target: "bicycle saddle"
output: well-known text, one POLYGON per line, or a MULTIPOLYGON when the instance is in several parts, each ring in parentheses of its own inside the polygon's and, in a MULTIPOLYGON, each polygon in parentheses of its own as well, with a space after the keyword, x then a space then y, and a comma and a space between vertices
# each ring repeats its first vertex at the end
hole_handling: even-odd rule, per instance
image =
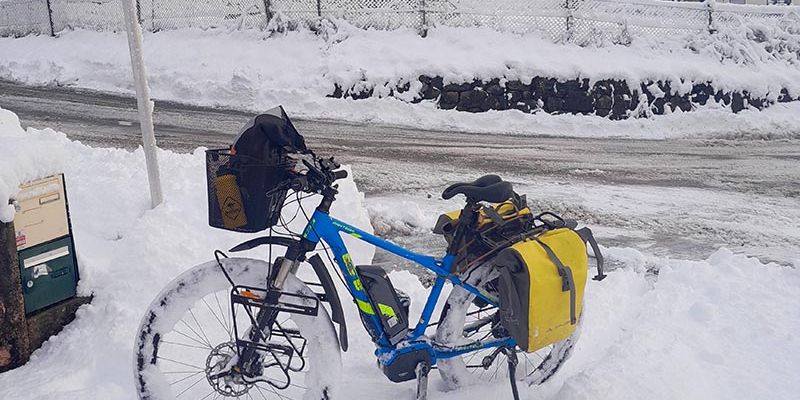
POLYGON ((512 184, 504 181, 497 175, 490 174, 481 177, 472 182, 465 182, 452 184, 443 191, 442 196, 443 199, 449 199, 458 194, 463 194, 469 199, 476 201, 484 201, 496 203, 502 202, 512 197, 514 193, 512 184))

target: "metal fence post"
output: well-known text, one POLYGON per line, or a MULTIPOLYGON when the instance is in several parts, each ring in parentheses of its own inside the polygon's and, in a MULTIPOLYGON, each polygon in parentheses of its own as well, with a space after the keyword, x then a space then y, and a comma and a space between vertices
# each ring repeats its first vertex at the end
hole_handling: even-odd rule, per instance
POLYGON ((428 27, 427 12, 427 7, 426 0, 419 0, 419 9, 421 16, 421 22, 420 29, 419 33, 422 38, 427 36, 428 27))
POLYGON ((49 23, 50 31, 50 35, 54 37, 55 36, 54 27, 53 16, 51 4, 51 0, 46 0, 46 4, 47 8, 49 23))
POLYGON ((571 41, 574 28, 573 14, 572 9, 572 0, 565 0, 564 5, 566 10, 565 27, 565 32, 564 41, 568 42, 571 41))
POLYGON ((714 9, 715 0, 705 0, 706 7, 708 15, 708 30, 710 34, 714 34, 718 31, 714 25, 714 20, 713 15, 715 10, 714 9))
POLYGON ((322 14, 321 9, 322 11, 321 4, 321 0, 316 0, 317 12, 319 17, 322 17, 322 14))
POLYGON ((265 12, 266 22, 268 26, 271 20, 272 20, 273 16, 271 9, 271 1, 269 0, 263 0, 263 3, 265 8, 265 12))

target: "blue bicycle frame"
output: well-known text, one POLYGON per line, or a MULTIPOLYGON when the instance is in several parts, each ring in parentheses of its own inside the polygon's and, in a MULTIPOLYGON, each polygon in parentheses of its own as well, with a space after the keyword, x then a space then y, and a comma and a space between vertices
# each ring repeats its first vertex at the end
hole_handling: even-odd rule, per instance
POLYGON ((326 213, 316 210, 303 231, 304 238, 316 245, 321 239, 328 244, 335 256, 335 260, 342 272, 349 290, 362 314, 380 336, 376 353, 383 364, 390 364, 395 357, 404 352, 425 348, 429 351, 434 365, 437 359, 445 359, 492 347, 509 347, 513 348, 516 344, 512 337, 480 341, 465 345, 450 347, 445 347, 433 344, 424 335, 429 323, 446 281, 463 288, 489 304, 497 306, 496 302, 479 289, 464 282, 450 272, 455 258, 453 254, 447 254, 441 259, 413 252, 331 217, 326 213), (389 343, 378 316, 371 305, 362 285, 356 268, 340 234, 346 234, 416 263, 436 273, 436 278, 417 325, 408 334, 405 340, 394 346, 389 343))

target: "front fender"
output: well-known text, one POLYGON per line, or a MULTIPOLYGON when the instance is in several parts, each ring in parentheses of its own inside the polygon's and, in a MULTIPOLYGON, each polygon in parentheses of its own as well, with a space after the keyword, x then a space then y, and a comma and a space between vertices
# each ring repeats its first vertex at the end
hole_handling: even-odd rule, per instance
POLYGON ((261 237, 246 241, 234 247, 229 250, 231 252, 238 252, 252 249, 259 246, 264 245, 276 245, 285 247, 289 247, 299 241, 288 237, 274 236, 267 236, 265 237, 261 237))
POLYGON ((339 325, 339 338, 341 347, 343 351, 347 351, 348 347, 348 338, 345 318, 339 296, 331 276, 320 256, 316 254, 308 259, 318 277, 325 292, 332 311, 332 320, 339 325))

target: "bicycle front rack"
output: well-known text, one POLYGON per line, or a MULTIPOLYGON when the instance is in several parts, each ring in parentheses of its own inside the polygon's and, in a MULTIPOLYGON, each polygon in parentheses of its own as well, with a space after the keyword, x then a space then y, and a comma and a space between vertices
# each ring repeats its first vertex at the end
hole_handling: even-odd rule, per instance
POLYGON ((304 354, 307 347, 307 341, 298 329, 285 326, 288 318, 281 318, 281 314, 298 314, 315 317, 318 313, 320 299, 316 296, 309 296, 293 293, 279 292, 278 301, 273 303, 267 303, 267 299, 275 295, 274 290, 238 285, 231 289, 231 306, 234 334, 237 351, 240 355, 247 350, 255 350, 263 356, 262 363, 264 371, 278 372, 280 377, 273 373, 253 380, 247 383, 264 382, 278 389, 287 389, 292 382, 288 371, 298 372, 304 369, 306 364, 304 354), (257 327, 257 316, 262 312, 276 312, 275 321, 268 331, 261 331, 251 336, 251 330, 257 327), (240 322, 238 316, 242 311, 246 314, 249 327, 243 333, 239 326, 240 322))

